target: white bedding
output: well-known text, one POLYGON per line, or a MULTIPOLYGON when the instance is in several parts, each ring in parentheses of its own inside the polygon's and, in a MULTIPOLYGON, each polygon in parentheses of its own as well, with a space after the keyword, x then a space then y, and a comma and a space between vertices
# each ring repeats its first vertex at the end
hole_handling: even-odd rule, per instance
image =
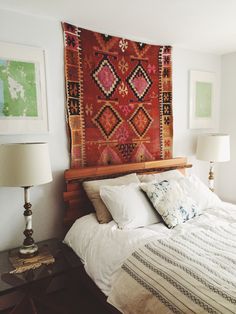
POLYGON ((67 234, 65 238, 64 242, 70 246, 81 259, 84 263, 85 269, 88 274, 107 297, 108 296, 114 279, 122 264, 137 247, 147 242, 153 237, 157 239, 169 237, 172 237, 178 234, 188 233, 192 229, 209 229, 215 226, 224 225, 229 223, 236 222, 236 206, 228 203, 223 203, 219 208, 211 208, 204 211, 202 215, 195 218, 183 224, 179 225, 173 229, 169 229, 162 223, 160 223, 146 227, 128 230, 119 230, 114 220, 107 224, 99 224, 94 214, 90 214, 77 220, 67 234))

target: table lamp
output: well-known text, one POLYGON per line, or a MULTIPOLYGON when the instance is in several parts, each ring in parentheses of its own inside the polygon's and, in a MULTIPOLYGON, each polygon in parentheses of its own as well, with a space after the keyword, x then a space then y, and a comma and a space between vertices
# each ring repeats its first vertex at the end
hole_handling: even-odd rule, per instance
POLYGON ((230 159, 230 139, 229 135, 225 134, 205 134, 198 137, 196 154, 196 158, 200 160, 209 161, 210 163, 209 178, 208 176, 209 182, 209 187, 213 192, 214 190, 214 162, 220 162, 229 161, 230 159))
POLYGON ((24 188, 24 207, 25 209, 24 214, 26 226, 24 232, 25 238, 19 252, 20 257, 25 258, 31 257, 37 255, 38 251, 38 248, 32 236, 33 232, 32 225, 32 215, 29 192, 29 188, 35 185, 40 185, 52 181, 52 176, 48 148, 48 144, 37 142, 35 143, 24 143, 4 144, 0 145, 0 186, 16 187, 20 187, 24 188))

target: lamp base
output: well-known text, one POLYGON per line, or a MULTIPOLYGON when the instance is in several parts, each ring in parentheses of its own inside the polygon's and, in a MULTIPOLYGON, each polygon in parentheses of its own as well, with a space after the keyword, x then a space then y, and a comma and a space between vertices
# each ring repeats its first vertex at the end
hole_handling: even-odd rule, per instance
POLYGON ((31 206, 32 206, 29 201, 29 186, 25 186, 27 187, 24 187, 24 194, 25 202, 24 207, 25 209, 24 214, 26 225, 24 232, 25 238, 22 246, 19 250, 19 256, 22 258, 28 258, 33 257, 38 254, 38 247, 34 242, 34 240, 32 236, 33 232, 32 225, 32 215, 31 206))
POLYGON ((38 246, 35 244, 34 244, 27 246, 23 245, 19 250, 19 256, 22 258, 30 258, 36 256, 38 253, 38 246))
POLYGON ((214 162, 210 161, 209 178, 208 176, 209 188, 213 193, 214 191, 214 162))

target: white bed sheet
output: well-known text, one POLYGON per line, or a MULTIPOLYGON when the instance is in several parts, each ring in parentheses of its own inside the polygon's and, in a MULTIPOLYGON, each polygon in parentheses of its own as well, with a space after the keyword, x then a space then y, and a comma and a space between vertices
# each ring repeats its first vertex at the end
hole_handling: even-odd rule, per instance
POLYGON ((107 224, 99 224, 94 214, 90 214, 77 220, 67 234, 65 238, 64 242, 70 246, 81 259, 84 264, 85 270, 104 294, 108 296, 111 289, 112 283, 116 275, 123 263, 136 248, 152 239, 153 236, 156 239, 171 237, 176 235, 190 232, 197 229, 209 229, 221 225, 236 222, 236 205, 222 202, 221 206, 217 208, 213 208, 205 210, 202 215, 195 218, 183 224, 179 225, 173 229, 169 229, 162 223, 151 225, 146 227, 128 230, 119 230, 114 220, 107 224))

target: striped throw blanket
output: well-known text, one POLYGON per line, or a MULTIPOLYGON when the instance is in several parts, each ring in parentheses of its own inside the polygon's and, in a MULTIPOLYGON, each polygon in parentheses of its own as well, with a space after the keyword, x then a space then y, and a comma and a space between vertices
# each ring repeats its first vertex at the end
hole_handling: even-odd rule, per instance
POLYGON ((128 260, 124 263, 120 272, 114 283, 108 302, 112 304, 125 314, 149 314, 153 313, 157 314, 176 313, 236 313, 236 224, 223 227, 212 228, 208 230, 201 230, 181 235, 171 238, 153 241, 135 251, 128 260))

